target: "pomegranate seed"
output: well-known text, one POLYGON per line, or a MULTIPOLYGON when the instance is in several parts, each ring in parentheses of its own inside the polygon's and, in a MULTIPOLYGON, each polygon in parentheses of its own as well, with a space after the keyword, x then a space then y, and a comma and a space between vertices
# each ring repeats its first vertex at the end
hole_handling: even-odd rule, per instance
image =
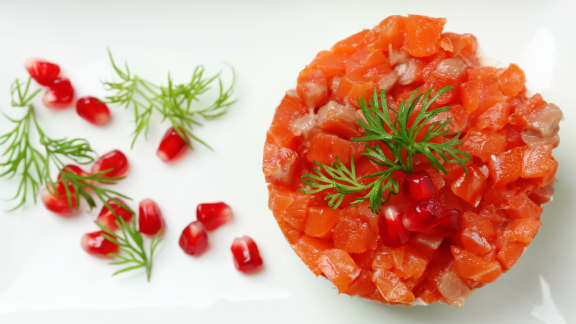
POLYGON ((93 174, 109 170, 102 175, 111 178, 118 178, 126 176, 129 170, 129 163, 127 158, 124 153, 119 150, 114 150, 103 155, 93 164, 92 169, 93 174))
POLYGON ((379 218, 379 224, 381 236, 384 244, 388 246, 393 247, 400 246, 406 244, 410 238, 410 234, 404 227, 402 221, 402 213, 396 207, 388 206, 383 209, 379 218))
POLYGON ((208 246, 208 238, 206 230, 201 222, 197 221, 194 221, 187 226, 182 232, 179 240, 179 244, 183 251, 187 254, 195 256, 198 256, 202 254, 207 250, 208 246))
POLYGON ((155 235, 160 232, 164 230, 165 224, 163 216, 161 211, 159 207, 156 202, 150 199, 145 199, 140 202, 139 209, 139 216, 138 223, 140 232, 147 235, 155 235))
POLYGON ((444 216, 437 221, 432 227, 430 232, 436 234, 444 236, 448 236, 459 232, 462 224, 462 215, 460 211, 456 209, 445 210, 444 216))
MULTIPOLYGON (((63 173, 71 172, 73 174, 83 177, 89 176, 89 173, 84 170, 80 167, 76 165, 70 164, 68 164, 63 167, 60 171, 57 178, 59 182, 60 182, 63 173)), ((84 179, 83 181, 89 184, 93 183, 93 181, 84 179)), ((84 188, 86 190, 90 190, 89 186, 84 188)), ((75 189, 71 186, 68 186, 73 189, 75 189)))
POLYGON ((113 209, 111 211, 105 204, 102 208, 98 216, 96 221, 101 225, 106 227, 112 231, 118 230, 117 217, 121 217, 127 222, 131 222, 133 214, 130 210, 124 208, 120 204, 127 206, 127 205, 121 198, 117 198, 107 200, 108 205, 113 209), (116 213, 116 215, 113 214, 116 213))
POLYGON ((57 179, 60 180, 62 176, 62 174, 66 172, 70 172, 78 176, 88 176, 89 174, 80 167, 76 165, 72 164, 67 164, 69 165, 65 165, 60 171, 57 179))
POLYGON ((58 182, 55 187, 48 186, 42 190, 41 195, 41 199, 43 203, 48 210, 61 216, 72 216, 74 211, 78 208, 78 202, 76 198, 74 186, 68 185, 68 190, 70 194, 70 204, 64 184, 62 182, 58 182))
POLYGON ((168 163, 177 161, 180 158, 186 153, 188 149, 188 145, 185 139, 180 136, 173 127, 170 127, 165 134, 162 139, 157 150, 157 156, 163 161, 168 163))
POLYGON ((81 245, 84 250, 89 254, 95 256, 105 258, 110 258, 109 254, 114 253, 118 253, 119 249, 118 245, 107 240, 103 235, 106 232, 102 231, 95 231, 97 232, 85 233, 81 240, 81 245))
POLYGON ((78 99, 76 103, 76 110, 78 115, 87 121, 94 125, 99 126, 105 125, 109 122, 111 118, 111 114, 108 106, 97 98, 89 96, 78 99))
POLYGON ((83 176, 88 175, 88 173, 78 166, 73 164, 67 164, 69 165, 65 165, 60 171, 59 176, 58 174, 58 179, 61 179, 62 175, 62 173, 69 172, 79 176, 83 176))
POLYGON ((54 81, 59 77, 60 73, 60 67, 56 64, 40 59, 33 58, 26 60, 25 67, 31 77, 39 84, 45 86, 51 86, 54 81))
POLYGON ((54 80, 46 92, 43 98, 43 102, 46 107, 54 109, 64 109, 69 108, 72 104, 74 100, 74 89, 69 79, 59 78, 54 80))
POLYGON ((439 201, 435 199, 425 199, 419 201, 416 205, 405 214, 402 220, 404 226, 407 230, 415 232, 425 232, 430 229, 431 226, 442 217, 442 207, 439 201))
POLYGON ((405 183, 410 196, 413 200, 418 201, 424 199, 428 199, 434 197, 435 193, 435 189, 430 177, 424 173, 414 173, 406 176, 405 183))
POLYGON ((219 227, 231 221, 233 217, 233 213, 231 208, 227 204, 223 202, 218 202, 214 203, 203 203, 198 205, 196 210, 197 214, 197 219, 204 225, 207 230, 214 230, 219 227))
POLYGON ((231 250, 234 258, 234 262, 237 269, 242 272, 247 273, 253 273, 258 271, 261 269, 263 262, 259 252, 258 246, 250 236, 246 236, 235 238, 231 246, 231 250))

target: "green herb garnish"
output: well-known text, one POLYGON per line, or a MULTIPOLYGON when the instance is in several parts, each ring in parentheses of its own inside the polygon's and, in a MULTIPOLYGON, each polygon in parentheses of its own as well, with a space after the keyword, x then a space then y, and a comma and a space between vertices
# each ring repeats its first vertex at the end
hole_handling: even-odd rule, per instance
POLYGON ((16 78, 11 87, 11 106, 24 112, 21 118, 15 118, 4 115, 13 125, 12 129, 0 136, 0 146, 7 145, 1 155, 0 168, 0 178, 18 178, 19 185, 12 199, 18 201, 11 211, 23 206, 30 200, 36 203, 40 188, 45 185, 53 185, 50 174, 52 168, 61 169, 68 162, 84 165, 92 162, 96 154, 87 140, 79 138, 69 139, 65 138, 55 139, 48 136, 37 121, 35 109, 32 101, 39 94, 40 89, 32 90, 30 78, 24 83, 16 78))
POLYGON ((120 80, 116 82, 104 82, 105 88, 112 93, 106 97, 107 102, 122 105, 125 109, 133 111, 135 127, 132 142, 132 147, 141 135, 147 136, 150 126, 151 118, 154 113, 158 113, 164 120, 168 120, 178 135, 191 145, 189 138, 211 149, 206 142, 193 133, 194 127, 201 126, 201 120, 212 120, 224 115, 235 101, 232 97, 235 87, 236 75, 233 69, 233 79, 229 85, 225 86, 220 73, 213 75, 207 75, 203 66, 196 66, 189 82, 179 84, 175 84, 169 74, 165 85, 159 85, 132 73, 126 63, 123 71, 117 64, 109 50, 109 57, 114 71, 120 80), (217 84, 218 94, 216 99, 206 106, 199 107, 199 98, 217 84))
POLYGON ((358 178, 352 156, 349 167, 337 158, 330 166, 316 161, 317 168, 302 176, 302 183, 309 187, 301 192, 308 194, 314 194, 328 190, 333 191, 324 197, 330 207, 337 208, 341 205, 345 196, 351 194, 364 194, 354 200, 351 204, 358 204, 368 199, 372 211, 378 213, 391 196, 399 192, 400 184, 393 176, 396 171, 413 172, 414 157, 419 154, 425 155, 436 170, 447 173, 443 163, 457 163, 467 171, 466 163, 471 159, 469 154, 457 148, 461 144, 460 133, 446 140, 442 140, 447 134, 451 118, 442 122, 433 120, 439 113, 450 110, 449 106, 431 108, 432 104, 445 92, 452 90, 452 87, 444 87, 430 98, 432 88, 424 94, 418 94, 418 88, 411 94, 407 101, 403 101, 396 112, 387 104, 385 92, 374 90, 368 105, 363 97, 357 100, 366 122, 358 121, 365 131, 365 135, 352 140, 358 142, 366 142, 365 150, 362 154, 385 170, 358 178), (383 146, 390 152, 391 158, 384 153, 383 146))
MULTIPOLYGON (((117 234, 97 222, 95 222, 98 227, 105 232, 104 238, 118 245, 120 253, 109 254, 114 260, 110 264, 118 266, 122 266, 122 268, 114 272, 113 276, 135 270, 144 269, 148 282, 151 278, 153 262, 153 258, 157 247, 162 240, 158 234, 153 236, 149 244, 146 244, 143 235, 139 232, 135 214, 131 221, 127 222, 121 217, 116 217, 118 228, 121 233, 117 234)), ((121 206, 134 213, 133 211, 126 206, 121 206)))
POLYGON ((31 199, 36 202, 40 190, 44 185, 55 195, 65 195, 70 209, 76 209, 82 199, 93 209, 97 203, 94 196, 115 215, 121 234, 117 235, 99 224, 100 228, 106 232, 105 238, 119 245, 122 254, 110 255, 116 260, 111 264, 127 266, 113 273, 115 275, 144 267, 148 281, 150 280, 154 252, 161 240, 158 236, 152 237, 148 251, 143 236, 138 230, 135 219, 126 223, 107 202, 114 199, 121 207, 134 213, 130 208, 116 198, 132 199, 119 192, 102 186, 114 184, 123 178, 114 178, 106 176, 110 169, 87 175, 78 175, 66 166, 66 162, 84 165, 93 162, 96 154, 87 140, 79 138, 67 139, 54 139, 48 136, 38 122, 32 102, 41 90, 32 90, 30 78, 24 84, 17 78, 11 86, 12 107, 25 110, 20 118, 5 117, 14 125, 12 129, 0 136, 0 145, 6 145, 0 164, 0 178, 19 178, 19 185, 14 197, 18 202, 11 210, 21 208, 31 199), (52 180, 51 169, 63 170, 57 182, 52 180), (64 192, 58 191, 60 185, 64 192))

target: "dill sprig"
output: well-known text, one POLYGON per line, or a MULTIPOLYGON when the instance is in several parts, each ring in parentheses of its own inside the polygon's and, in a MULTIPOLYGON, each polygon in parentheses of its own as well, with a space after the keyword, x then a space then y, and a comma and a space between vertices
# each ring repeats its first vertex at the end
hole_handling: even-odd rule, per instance
MULTIPOLYGON (((113 185, 124 178, 122 177, 109 177, 105 174, 111 170, 104 170, 96 173, 85 175, 80 175, 76 174, 71 170, 64 166, 61 173, 58 182, 63 184, 70 208, 72 208, 74 201, 80 202, 80 200, 84 200, 90 209, 96 207, 96 201, 93 196, 94 196, 113 213, 115 213, 113 208, 111 208, 107 202, 111 199, 123 198, 131 201, 130 197, 117 191, 101 186, 104 185, 113 185)), ((50 186, 54 186, 58 184, 53 184, 50 186)), ((121 204, 120 200, 117 204, 121 204)))
POLYGON ((86 139, 76 138, 59 138, 55 139, 48 136, 37 121, 35 108, 32 102, 39 93, 40 89, 35 90, 31 89, 31 78, 24 83, 16 78, 11 87, 11 107, 24 110, 21 118, 15 118, 4 115, 13 125, 12 129, 0 136, 0 146, 7 146, 0 156, 0 178, 19 178, 19 184, 12 199, 18 201, 11 211, 23 206, 31 199, 36 203, 39 190, 44 185, 51 183, 50 171, 53 167, 62 168, 67 161, 82 165, 92 162, 96 154, 86 139))
POLYGON ((203 66, 195 67, 190 81, 176 85, 169 74, 166 85, 159 85, 132 73, 126 63, 122 70, 115 61, 110 51, 108 51, 110 62, 119 81, 115 82, 104 82, 104 86, 112 94, 106 97, 107 102, 122 105, 125 109, 133 111, 135 127, 131 144, 133 147, 140 136, 147 137, 152 116, 155 112, 162 116, 162 120, 168 120, 177 133, 191 146, 191 139, 211 149, 210 145, 193 133, 195 127, 202 126, 201 120, 213 120, 227 113, 230 107, 235 101, 232 97, 235 88, 236 74, 232 69, 232 80, 229 85, 225 86, 220 73, 208 76, 203 66), (211 103, 203 107, 198 107, 200 97, 211 89, 216 84, 218 91, 218 96, 211 103))
POLYGON ((439 113, 450 110, 449 106, 431 108, 432 104, 445 92, 453 89, 445 86, 431 97, 432 88, 423 94, 418 94, 419 89, 415 90, 406 101, 402 101, 397 111, 388 106, 385 91, 374 90, 368 105, 363 97, 358 99, 359 106, 366 121, 359 121, 359 125, 364 128, 365 135, 352 140, 358 142, 366 142, 365 151, 361 154, 367 157, 374 163, 384 168, 382 171, 366 175, 360 178, 356 174, 353 156, 348 167, 338 158, 329 165, 315 161, 317 167, 302 176, 302 183, 308 187, 301 192, 308 194, 314 194, 325 191, 329 191, 324 198, 332 208, 338 208, 342 203, 346 195, 364 193, 351 202, 356 205, 368 199, 371 210, 378 213, 391 196, 399 192, 400 184, 393 174, 397 171, 408 173, 413 172, 414 157, 420 153, 428 158, 433 168, 440 172, 447 173, 444 163, 457 163, 467 171, 466 163, 470 160, 470 154, 456 148, 463 143, 459 140, 460 134, 445 140, 451 119, 441 122, 434 119, 439 113), (385 153, 383 147, 387 148, 390 154, 385 153))
POLYGON ((118 244, 123 254, 111 255, 116 259, 112 264, 124 264, 129 265, 114 273, 114 275, 138 269, 144 268, 149 282, 151 276, 153 256, 155 250, 161 240, 156 236, 150 241, 150 249, 146 251, 143 235, 139 233, 134 220, 128 223, 118 216, 107 201, 114 200, 122 207, 135 213, 118 198, 132 199, 126 195, 104 186, 114 184, 123 178, 106 176, 110 169, 87 175, 78 175, 66 166, 66 162, 84 165, 94 161, 96 154, 87 140, 79 138, 67 139, 54 139, 48 136, 37 121, 35 108, 32 102, 40 91, 31 89, 31 79, 24 83, 16 78, 11 88, 11 107, 25 109, 21 118, 5 117, 14 125, 12 129, 0 136, 0 145, 7 146, 1 156, 0 167, 0 178, 8 178, 19 177, 19 186, 13 198, 19 201, 12 210, 22 207, 31 198, 36 202, 39 191, 44 184, 53 194, 60 195, 65 194, 70 209, 76 209, 83 199, 90 208, 94 208, 98 200, 114 214, 118 222, 122 234, 118 236, 108 229, 103 229, 107 233, 106 238, 118 244), (51 169, 61 170, 59 179, 55 182, 51 176, 51 169), (64 193, 57 190, 61 184, 64 189, 64 193))
MULTIPOLYGON (((144 269, 148 281, 150 281, 152 272, 154 254, 159 244, 162 240, 158 234, 154 235, 149 243, 146 245, 143 235, 139 232, 136 217, 134 217, 128 222, 121 217, 116 217, 118 226, 120 233, 116 234, 107 227, 95 222, 98 227, 105 232, 103 236, 109 241, 118 245, 120 253, 113 253, 108 256, 114 259, 110 264, 122 267, 113 273, 113 276, 135 270, 144 269)), ((134 214, 132 210, 117 200, 117 203, 134 214)))
POLYGON ((109 264, 116 265, 122 265, 123 267, 113 273, 114 276, 123 273, 140 269, 144 269, 148 281, 150 281, 152 271, 154 252, 162 239, 156 234, 147 245, 143 235, 139 232, 135 212, 121 200, 119 198, 131 200, 131 198, 117 191, 102 187, 102 185, 111 185, 124 178, 119 178, 107 177, 106 175, 109 170, 105 170, 91 175, 78 175, 65 168, 59 180, 64 186, 68 200, 69 205, 83 198, 91 208, 95 207, 96 202, 92 196, 96 196, 99 201, 114 214, 120 233, 116 234, 107 227, 95 222, 98 227, 105 232, 104 238, 118 245, 120 253, 110 254, 109 256, 114 260, 109 264), (109 201, 113 201, 124 209, 130 212, 133 216, 128 223, 120 216, 116 212, 114 208, 110 205, 109 201), (74 194, 75 199, 71 199, 74 194), (145 247, 149 244, 149 248, 145 247))
POLYGON ((121 269, 114 272, 113 276, 123 273, 140 269, 144 269, 148 281, 150 281, 152 270, 154 253, 161 239, 158 235, 155 235, 148 244, 138 229, 137 222, 134 211, 121 200, 119 198, 131 200, 131 198, 117 191, 102 187, 102 185, 111 185, 124 178, 119 177, 115 178, 105 176, 111 170, 106 170, 90 175, 78 175, 65 168, 58 181, 64 185, 69 206, 73 206, 74 202, 82 199, 87 202, 90 208, 95 207, 96 203, 94 196, 109 210, 113 213, 120 232, 120 234, 116 234, 107 227, 95 222, 98 227, 105 232, 104 238, 118 245, 120 253, 110 254, 109 256, 114 260, 109 264, 116 265, 123 265, 121 269), (114 208, 110 205, 109 201, 113 201, 124 209, 130 212, 133 216, 128 223, 120 216, 116 212, 114 208), (149 248, 145 247, 149 244, 149 248), (72 198, 74 194, 75 199, 72 198))

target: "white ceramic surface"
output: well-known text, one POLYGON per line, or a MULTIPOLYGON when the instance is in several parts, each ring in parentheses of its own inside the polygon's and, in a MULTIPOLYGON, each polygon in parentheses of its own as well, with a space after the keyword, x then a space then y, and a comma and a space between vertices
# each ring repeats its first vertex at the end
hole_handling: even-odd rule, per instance
MULTIPOLYGON (((41 56, 60 63, 81 94, 105 95, 100 81, 111 78, 111 70, 105 54, 109 46, 120 60, 128 59, 133 70, 160 81, 170 70, 177 79, 187 78, 195 63, 203 63, 213 71, 231 64, 239 71, 238 102, 226 117, 198 129, 198 133, 214 146, 215 153, 200 147, 178 164, 171 167, 160 162, 153 153, 166 125, 152 127, 148 143, 141 142, 131 151, 128 138, 132 130, 130 113, 113 106, 114 122, 104 129, 94 128, 78 118, 73 111, 53 112, 39 107, 40 121, 55 136, 86 136, 101 154, 116 147, 127 151, 133 167, 130 177, 115 187, 138 200, 149 196, 159 201, 169 223, 165 239, 159 250, 152 282, 147 284, 141 274, 110 278, 112 267, 85 254, 78 245, 81 234, 92 230, 96 210, 69 221, 50 214, 39 205, 11 214, 4 212, 11 204, 0 201, 0 323, 239 323, 423 323, 537 323, 554 324, 575 323, 576 228, 573 161, 576 157, 574 101, 576 6, 573 0, 543 1, 294 1, 77 1, 0 1, 0 106, 3 112, 9 103, 8 90, 13 77, 24 77, 23 61, 29 56, 41 56), (565 118, 561 127, 562 144, 555 154, 560 163, 556 200, 545 208, 543 226, 534 242, 514 268, 493 284, 473 293, 462 310, 442 305, 427 307, 388 307, 338 294, 327 281, 314 277, 289 248, 267 208, 265 183, 260 170, 262 145, 272 114, 284 91, 294 86, 297 73, 316 53, 348 35, 376 24, 387 15, 414 13, 448 17, 447 31, 475 33, 486 55, 501 63, 516 62, 526 71, 529 87, 564 108, 565 118), (180 230, 193 219, 196 203, 223 199, 233 205, 237 220, 212 234, 210 252, 198 259, 185 256, 176 244, 180 230), (266 267, 260 275, 247 277, 236 272, 228 249, 233 236, 251 234, 260 244, 266 267)), ((14 182, 0 181, 0 197, 5 198, 14 190, 14 182)), ((6 121, 0 121, 0 130, 7 128, 6 121)))

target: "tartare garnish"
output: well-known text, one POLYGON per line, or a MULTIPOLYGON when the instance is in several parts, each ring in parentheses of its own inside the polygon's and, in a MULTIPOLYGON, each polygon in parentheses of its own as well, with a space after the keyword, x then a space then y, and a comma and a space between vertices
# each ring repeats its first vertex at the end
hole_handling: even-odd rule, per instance
MULTIPOLYGON (((160 231, 154 234, 147 245, 143 235, 139 230, 139 225, 135 217, 128 221, 121 217, 116 217, 116 223, 119 230, 118 234, 114 233, 110 228, 98 222, 94 222, 101 229, 103 238, 113 244, 117 246, 117 250, 107 254, 106 256, 113 258, 111 265, 121 266, 121 268, 112 274, 116 275, 140 269, 144 269, 148 281, 150 281, 152 272, 153 260, 154 254, 157 247, 162 240, 160 231)), ((125 206, 132 214, 135 213, 127 206, 125 206)))
POLYGON ((207 147, 212 148, 206 142, 193 133, 194 128, 202 125, 201 120, 212 120, 224 115, 235 101, 232 96, 235 88, 236 75, 233 69, 233 78, 229 85, 225 85, 220 73, 208 76, 203 66, 196 66, 191 77, 190 81, 176 85, 169 74, 165 85, 160 85, 145 79, 131 72, 127 64, 122 70, 115 61, 110 51, 109 57, 114 71, 119 80, 115 82, 104 82, 105 87, 111 94, 105 98, 108 103, 119 104, 125 108, 133 111, 135 127, 132 142, 132 147, 141 135, 147 136, 150 126, 151 118, 154 113, 158 113, 164 120, 168 120, 172 127, 187 144, 191 146, 191 139, 207 147), (217 98, 204 107, 199 102, 201 96, 209 91, 216 84, 218 91, 217 98))
POLYGON ((432 167, 446 174, 447 170, 440 159, 447 163, 459 163, 467 172, 466 165, 470 158, 469 154, 457 148, 461 143, 459 133, 446 140, 442 138, 448 134, 447 127, 453 119, 441 121, 433 119, 440 113, 450 110, 449 106, 430 108, 436 99, 453 88, 445 86, 431 97, 432 89, 423 94, 418 94, 419 89, 413 91, 408 100, 401 103, 396 112, 387 104, 385 91, 374 90, 368 105, 364 97, 358 98, 358 104, 366 121, 357 121, 365 131, 365 136, 354 138, 352 142, 366 142, 365 151, 360 154, 367 157, 374 163, 387 169, 360 177, 356 173, 353 155, 348 168, 338 157, 329 165, 316 161, 318 168, 302 176, 302 182, 310 189, 302 189, 302 193, 313 194, 328 190, 334 190, 325 196, 329 206, 337 208, 341 205, 346 195, 367 192, 350 203, 357 204, 369 199, 370 207, 375 213, 379 213, 383 205, 390 200, 391 195, 399 193, 400 183, 394 176, 394 172, 401 171, 408 174, 413 172, 414 157, 420 153, 428 158, 432 167))
POLYGON ((240 237, 235 238, 232 243, 230 248, 233 255, 234 263, 237 270, 243 273, 247 274, 251 274, 259 272, 262 269, 263 263, 258 247, 257 243, 249 236, 245 235, 240 237))
POLYGON ((125 265, 122 269, 116 271, 114 275, 137 269, 144 268, 148 280, 150 280, 153 254, 161 240, 158 235, 153 235, 147 249, 142 233, 138 232, 138 224, 132 216, 133 212, 121 198, 131 199, 127 196, 105 186, 114 184, 125 177, 129 169, 128 159, 121 151, 115 150, 96 159, 96 153, 85 138, 55 139, 48 136, 36 118, 35 106, 32 102, 42 89, 32 90, 31 79, 24 82, 16 79, 11 88, 12 107, 26 110, 20 119, 6 116, 15 126, 0 137, 0 145, 8 146, 2 155, 0 179, 18 177, 19 185, 13 198, 19 201, 11 210, 21 208, 30 200, 36 202, 40 192, 42 201, 47 209, 60 216, 70 216, 79 209, 80 201, 84 200, 90 208, 94 208, 99 200, 103 204, 103 209, 97 223, 101 231, 86 234, 82 239, 82 246, 88 253, 96 256, 113 258, 113 265, 125 265), (79 165, 85 165, 94 162, 90 173, 83 170, 79 165), (56 181, 52 180, 51 173, 52 168, 60 170, 56 181), (114 234, 114 229, 120 229, 120 234, 114 234))
MULTIPOLYGON (((63 169, 66 161, 82 165, 93 162, 96 154, 86 139, 78 138, 52 138, 43 130, 36 117, 35 107, 32 102, 41 90, 33 90, 31 86, 31 78, 24 82, 16 78, 11 87, 11 107, 24 111, 20 118, 5 116, 14 125, 12 129, 0 136, 0 145, 6 145, 0 164, 0 178, 19 178, 19 184, 13 199, 19 202, 11 209, 14 210, 22 207, 31 199, 36 202, 40 188, 45 184, 54 189, 56 185, 51 179, 50 172, 51 168, 63 169)), ((88 181, 100 182, 101 178, 97 175, 83 176, 74 176, 67 172, 63 178, 75 188, 84 188, 88 181)), ((90 184, 99 193, 104 195, 108 192, 90 184)), ((86 197, 82 191, 76 191, 76 196, 86 197)), ((70 190, 66 190, 69 202, 71 203, 70 190)), ((108 178, 106 181, 115 181, 108 178)))

